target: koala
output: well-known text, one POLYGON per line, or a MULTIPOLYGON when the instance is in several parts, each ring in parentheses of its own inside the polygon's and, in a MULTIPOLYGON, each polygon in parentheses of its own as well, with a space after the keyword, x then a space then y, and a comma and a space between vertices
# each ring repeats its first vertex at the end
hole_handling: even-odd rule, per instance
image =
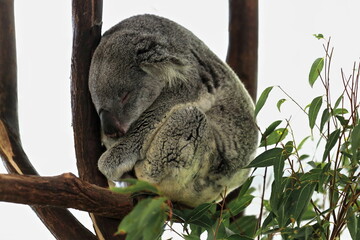
POLYGON ((89 76, 89 88, 94 105, 100 118, 102 133, 102 141, 107 150, 103 153, 98 162, 99 169, 109 180, 118 181, 130 174, 138 179, 146 181, 156 186, 166 196, 173 201, 192 207, 205 202, 219 201, 234 189, 238 187, 247 179, 249 170, 243 168, 252 160, 257 144, 258 136, 254 113, 254 105, 251 98, 236 74, 190 31, 172 21, 162 17, 146 14, 131 17, 119 23, 104 33, 100 42, 93 55, 89 76))

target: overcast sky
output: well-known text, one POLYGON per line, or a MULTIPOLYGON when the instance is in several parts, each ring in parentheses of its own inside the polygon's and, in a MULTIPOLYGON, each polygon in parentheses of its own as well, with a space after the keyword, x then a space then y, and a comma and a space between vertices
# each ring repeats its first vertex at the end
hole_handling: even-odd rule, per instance
MULTIPOLYGON (((70 69, 72 34, 70 1, 57 0, 19 0, 15 1, 19 89, 19 110, 22 141, 26 152, 33 165, 41 175, 52 176, 67 172, 77 173, 75 162, 71 124, 70 89, 70 69)), ((331 36, 331 43, 335 47, 333 60, 332 77, 334 88, 340 88, 340 71, 342 67, 347 75, 351 73, 353 62, 359 60, 360 54, 359 12, 360 1, 352 0, 337 1, 333 0, 259 0, 259 55, 258 92, 271 85, 280 85, 301 104, 306 105, 314 97, 322 94, 320 83, 312 90, 307 83, 307 77, 311 64, 316 58, 324 56, 322 42, 311 36, 315 33, 322 33, 327 37, 331 36)), ((226 0, 184 0, 180 1, 158 0, 138 0, 124 1, 108 0, 104 2, 103 30, 130 16, 143 13, 152 13, 170 18, 191 30, 211 48, 220 58, 225 59, 227 48, 228 5, 226 0)), ((28 206, 0 202, 0 238, 5 240, 26 239, 54 239, 28 206)), ((259 125, 263 127, 280 117, 288 117, 293 114, 291 109, 296 109, 292 103, 285 103, 283 110, 287 115, 278 115, 273 104, 269 104, 266 110, 260 114, 259 125)), ((293 125, 304 125, 305 117, 297 114, 293 125)), ((91 229, 91 224, 86 214, 78 212, 86 225, 91 229)), ((274 91, 273 103, 284 96, 278 91, 274 91)), ((300 138, 310 133, 296 128, 300 138)), ((0 172, 5 174, 5 170, 1 165, 0 172)))

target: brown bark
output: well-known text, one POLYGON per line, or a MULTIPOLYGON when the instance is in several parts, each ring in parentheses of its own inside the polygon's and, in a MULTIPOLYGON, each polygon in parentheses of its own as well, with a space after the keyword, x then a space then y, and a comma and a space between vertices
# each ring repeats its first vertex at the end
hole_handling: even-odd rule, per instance
POLYGON ((15 34, 14 13, 13 0, 0 0, 0 88, 7 91, 0 91, 0 118, 7 122, 12 131, 16 133, 17 140, 19 137, 19 130, 17 110, 17 72, 16 51, 15 34))
MULTIPOLYGON (((73 0, 72 4, 73 8, 73 45, 71 83, 72 108, 74 137, 78 171, 81 179, 103 187, 107 187, 107 180, 99 171, 97 167, 97 161, 103 150, 100 143, 100 125, 98 117, 92 102, 88 88, 88 74, 92 55, 100 40, 101 35, 102 13, 102 0, 73 0)), ((92 215, 92 219, 99 239, 119 239, 124 237, 112 236, 119 224, 119 220, 114 221, 113 219, 92 215)))
MULTIPOLYGON (((257 92, 257 77, 258 55, 258 0, 229 0, 229 43, 227 57, 226 61, 239 77, 244 84, 255 103, 257 92)), ((228 202, 236 198, 239 193, 241 187, 232 192, 227 196, 226 201, 228 202)))
POLYGON ((257 89, 257 74, 258 40, 258 0, 229 0, 229 44, 227 56, 227 62, 232 68, 242 81, 255 102, 257 89))
MULTIPOLYGON (((17 75, 15 39, 14 10, 14 5, 13 0, 0 0, 0 154, 4 164, 10 173, 38 175, 29 161, 21 146, 19 133, 17 107, 17 75)), ((57 239, 95 239, 95 236, 76 220, 70 212, 65 209, 50 207, 31 207, 47 227, 57 239)))
POLYGON ((27 204, 38 207, 53 206, 65 208, 72 208, 112 218, 122 219, 128 212, 131 208, 131 205, 125 205, 129 200, 129 196, 115 193, 111 191, 86 182, 79 179, 71 173, 66 173, 59 176, 51 177, 27 176, 16 175, 0 174, 0 201, 4 201, 23 204, 27 204))

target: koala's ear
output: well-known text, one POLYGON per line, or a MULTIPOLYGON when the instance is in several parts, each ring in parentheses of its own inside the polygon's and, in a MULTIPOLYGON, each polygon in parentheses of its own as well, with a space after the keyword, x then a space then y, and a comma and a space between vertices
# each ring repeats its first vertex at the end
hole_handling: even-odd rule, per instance
POLYGON ((137 43, 135 48, 136 50, 135 60, 142 70, 155 77, 160 78, 170 85, 173 85, 180 81, 186 81, 191 71, 191 67, 183 56, 177 54, 169 50, 171 46, 166 40, 154 35, 143 35, 140 41, 137 43))

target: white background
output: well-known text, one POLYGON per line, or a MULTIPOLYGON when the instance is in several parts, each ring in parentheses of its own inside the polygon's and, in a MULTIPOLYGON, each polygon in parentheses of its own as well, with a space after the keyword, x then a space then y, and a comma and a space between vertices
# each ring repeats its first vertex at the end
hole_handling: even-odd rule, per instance
MULTIPOLYGON (((15 3, 19 90, 19 106, 20 126, 23 145, 28 156, 35 168, 44 176, 52 176, 67 172, 77 173, 75 162, 71 124, 70 89, 70 72, 72 33, 71 16, 71 1, 39 0, 26 1, 19 0, 15 3)), ((335 90, 341 88, 340 67, 347 75, 351 73, 353 62, 359 60, 360 53, 359 14, 360 2, 355 0, 336 1, 332 0, 259 0, 259 52, 258 95, 269 85, 280 85, 304 107, 312 98, 322 94, 320 81, 312 90, 307 83, 308 72, 313 61, 318 57, 324 56, 322 45, 323 41, 316 40, 311 34, 322 33, 327 37, 331 36, 331 43, 335 48, 334 53, 331 79, 335 90)), ((152 13, 170 18, 191 30, 211 48, 220 58, 225 59, 227 48, 228 5, 226 0, 184 0, 180 1, 158 0, 134 0, 124 1, 108 0, 104 2, 103 23, 103 30, 132 15, 143 13, 152 13)), ((54 239, 28 206, 0 202, 0 240, 31 239, 54 239)), ((283 106, 284 118, 292 116, 293 126, 298 138, 309 135, 309 131, 295 126, 307 126, 306 119, 289 100, 283 106), (296 114, 292 113, 292 109, 296 109, 296 114)), ((263 128, 280 117, 274 105, 278 99, 285 97, 279 90, 273 90, 273 98, 259 116, 259 125, 263 128)), ((87 214, 76 212, 84 222, 91 230, 91 224, 87 214)), ((257 177, 255 188, 260 185, 261 178, 257 177)), ((0 173, 6 173, 5 169, 0 165, 0 173)), ((254 212, 259 211, 255 205, 254 212)))

